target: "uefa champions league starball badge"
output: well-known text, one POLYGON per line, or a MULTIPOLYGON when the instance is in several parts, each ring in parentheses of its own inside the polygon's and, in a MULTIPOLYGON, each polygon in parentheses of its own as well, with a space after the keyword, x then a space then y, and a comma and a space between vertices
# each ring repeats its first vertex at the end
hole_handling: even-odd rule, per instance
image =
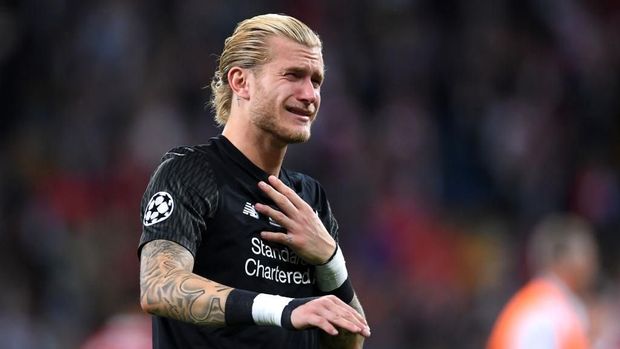
POLYGON ((145 211, 143 222, 144 226, 150 226, 157 223, 161 222, 168 218, 172 214, 174 207, 174 202, 171 195, 166 192, 162 191, 155 193, 151 199, 150 199, 145 211))

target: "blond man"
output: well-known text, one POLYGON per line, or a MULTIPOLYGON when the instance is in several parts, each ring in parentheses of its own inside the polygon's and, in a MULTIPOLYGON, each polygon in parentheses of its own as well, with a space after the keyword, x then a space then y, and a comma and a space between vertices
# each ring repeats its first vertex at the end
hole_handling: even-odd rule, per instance
POLYGON ((321 185, 309 176, 281 168, 288 144, 308 141, 320 104, 324 70, 321 41, 313 31, 297 19, 288 16, 269 14, 254 17, 239 23, 232 35, 226 40, 212 84, 212 103, 216 120, 223 128, 222 134, 202 145, 176 148, 168 152, 152 176, 142 201, 143 232, 139 244, 141 297, 142 308, 153 315, 154 348, 360 348, 370 331, 361 306, 349 280, 342 251, 338 245, 338 226, 321 185))

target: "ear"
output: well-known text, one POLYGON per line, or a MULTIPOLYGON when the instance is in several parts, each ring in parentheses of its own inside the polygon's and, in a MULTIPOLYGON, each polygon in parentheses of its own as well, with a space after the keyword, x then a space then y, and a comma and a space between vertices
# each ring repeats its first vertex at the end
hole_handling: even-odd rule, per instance
POLYGON ((249 79, 248 79, 250 71, 247 69, 240 68, 235 66, 230 69, 228 73, 228 81, 231 88, 234 94, 239 96, 245 99, 249 98, 249 79))

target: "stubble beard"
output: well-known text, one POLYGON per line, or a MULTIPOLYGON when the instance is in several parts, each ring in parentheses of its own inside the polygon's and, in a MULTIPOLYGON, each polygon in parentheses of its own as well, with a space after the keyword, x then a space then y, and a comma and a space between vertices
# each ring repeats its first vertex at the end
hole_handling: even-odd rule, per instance
POLYGON ((310 137, 311 133, 309 128, 307 131, 292 131, 288 130, 279 123, 277 119, 277 106, 275 102, 267 103, 261 101, 251 112, 251 122, 263 131, 272 135, 280 141, 286 144, 293 144, 306 142, 310 137))

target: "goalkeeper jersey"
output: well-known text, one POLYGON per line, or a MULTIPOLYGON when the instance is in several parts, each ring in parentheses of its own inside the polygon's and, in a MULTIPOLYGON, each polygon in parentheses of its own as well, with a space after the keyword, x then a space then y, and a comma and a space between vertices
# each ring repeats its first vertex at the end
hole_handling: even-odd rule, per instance
MULTIPOLYGON (((258 187, 258 181, 267 181, 268 175, 249 160, 222 134, 203 145, 176 148, 166 153, 151 178, 143 197, 141 217, 143 226, 139 249, 151 240, 162 239, 173 241, 183 246, 193 254, 195 260, 193 272, 208 279, 231 287, 295 298, 314 296, 320 294, 315 285, 314 267, 306 263, 288 247, 261 240, 260 231, 286 232, 276 222, 256 211, 254 203, 263 203, 279 209, 258 187)), ((153 315, 153 346, 158 349, 187 348, 213 348, 232 349, 255 348, 318 348, 318 329, 293 331, 273 326, 231 326, 218 328, 195 325, 153 315)), ((338 227, 323 189, 317 181, 306 175, 282 168, 278 177, 313 208, 331 235, 338 241, 338 227)))

